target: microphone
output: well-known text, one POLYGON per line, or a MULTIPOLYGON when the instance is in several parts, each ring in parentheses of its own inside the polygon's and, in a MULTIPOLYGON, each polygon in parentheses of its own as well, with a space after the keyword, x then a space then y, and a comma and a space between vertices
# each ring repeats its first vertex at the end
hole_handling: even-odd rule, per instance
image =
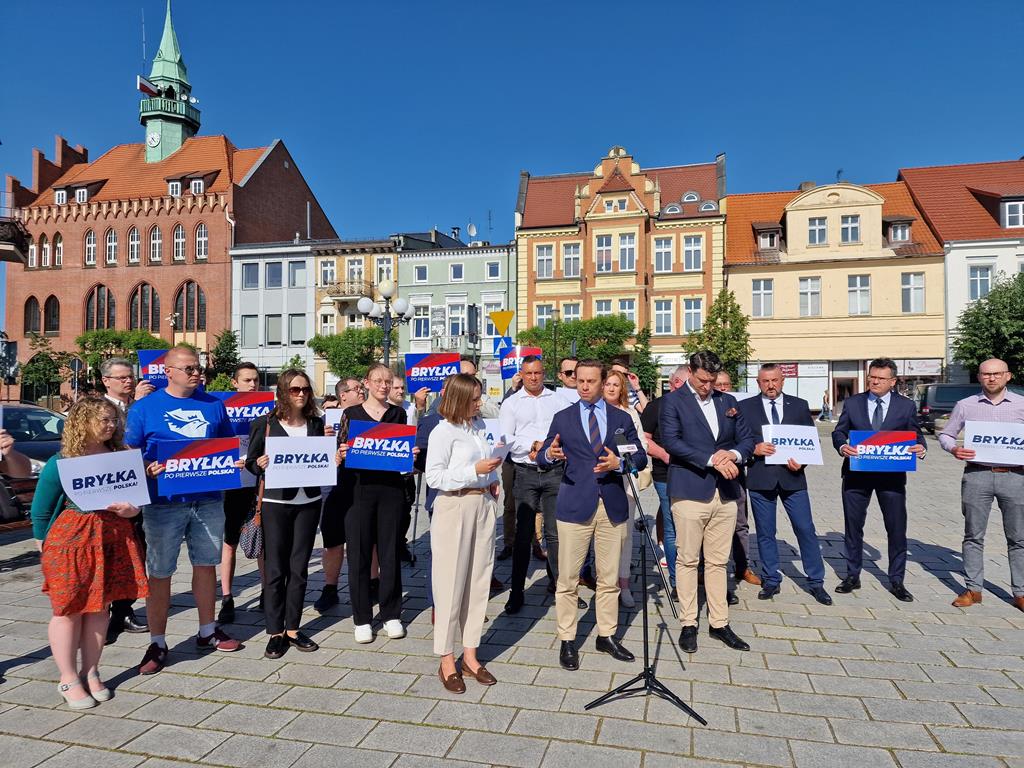
POLYGON ((615 444, 626 471, 633 475, 634 477, 638 477, 638 471, 632 462, 630 454, 637 452, 637 447, 631 443, 629 443, 622 432, 617 432, 614 436, 615 444))

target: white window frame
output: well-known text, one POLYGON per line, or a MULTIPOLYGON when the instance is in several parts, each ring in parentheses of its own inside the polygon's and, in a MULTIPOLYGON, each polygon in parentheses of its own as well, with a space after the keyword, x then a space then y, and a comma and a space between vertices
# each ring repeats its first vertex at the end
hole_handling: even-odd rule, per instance
POLYGON ((172 260, 175 262, 185 262, 186 244, 187 239, 183 225, 177 224, 172 232, 172 260))
POLYGON ((827 245, 828 241, 828 225, 826 217, 812 217, 808 219, 808 239, 807 241, 809 246, 816 246, 827 245))
POLYGON ((428 265, 424 264, 413 265, 414 283, 420 284, 424 284, 428 282, 428 265), (420 270, 422 270, 422 277, 420 277, 420 270))
POLYGON ((428 303, 413 303, 413 318, 410 324, 410 338, 416 340, 429 340, 431 336, 431 305, 428 303), (420 333, 419 330, 421 321, 425 321, 425 333, 420 333))
POLYGON ((1024 227, 1024 201, 1009 201, 1005 203, 1005 226, 1008 228, 1019 228, 1024 227))
POLYGON ((129 230, 128 237, 128 263, 139 263, 141 250, 141 237, 138 228, 134 226, 129 230))
POLYGON ((307 340, 308 334, 307 322, 305 313, 292 313, 288 315, 288 344, 292 346, 304 346, 307 340), (297 330, 302 333, 296 333, 297 330))
POLYGON ((83 187, 75 190, 75 202, 81 204, 88 202, 88 189, 83 187))
POLYGON ((674 266, 674 238, 670 236, 666 237, 656 237, 654 241, 654 273, 672 273, 674 266))
POLYGON ((67 190, 62 189, 60 190, 55 190, 55 194, 54 199, 55 205, 65 205, 67 202, 67 190))
POLYGON ((606 317, 612 315, 612 299, 597 299, 594 303, 594 317, 606 317))
POLYGON ((669 204, 664 210, 664 214, 677 214, 681 213, 681 207, 676 204, 669 204))
POLYGON ((282 346, 284 343, 284 334, 283 319, 281 313, 275 313, 265 315, 264 328, 264 346, 282 346), (271 336, 271 322, 276 319, 277 326, 277 341, 272 341, 271 336))
POLYGON ((683 268, 685 272, 699 272, 703 270, 703 235, 695 235, 693 236, 684 236, 683 253, 683 268))
POLYGON ((169 181, 168 184, 168 195, 174 198, 177 198, 181 196, 182 187, 181 185, 181 181, 169 181))
POLYGON ((243 348, 255 348, 259 347, 259 316, 254 314, 240 316, 240 346, 243 348), (251 327, 247 333, 247 325, 251 327), (254 340, 251 336, 255 336, 254 340))
POLYGON ((654 326, 653 335, 658 336, 669 336, 674 335, 674 301, 671 299, 654 299, 653 324, 654 326))
POLYGON ((105 263, 108 265, 117 265, 118 240, 116 231, 113 228, 109 228, 105 235, 105 263))
POLYGON ((501 280, 501 261, 487 261, 485 264, 485 278, 488 280, 501 280), (495 268, 494 274, 492 274, 491 267, 495 268))
POLYGON ((925 314, 925 303, 926 299, 925 288, 925 272, 903 272, 901 276, 901 309, 903 314, 925 314))
POLYGON ((871 316, 871 274, 858 274, 856 275, 848 275, 848 315, 853 316, 871 316))
POLYGON ((207 225, 203 222, 199 222, 196 227, 195 234, 195 260, 204 260, 208 258, 209 250, 209 233, 207 225))
POLYGON ((699 195, 694 192, 688 192, 682 197, 682 202, 699 202, 699 195))
POLYGON ((563 322, 578 321, 581 317, 581 304, 578 302, 570 302, 562 305, 561 313, 563 322), (573 311, 569 311, 571 307, 573 311))
POLYGON ((264 262, 263 267, 263 274, 264 286, 267 290, 284 288, 285 272, 282 261, 278 260, 271 261, 264 262), (275 285, 271 283, 270 274, 270 270, 275 265, 278 269, 279 275, 275 285))
POLYGON ((319 330, 321 336, 332 336, 336 334, 337 324, 337 313, 333 312, 321 312, 319 318, 319 330))
POLYGON ((61 267, 63 263, 63 236, 59 234, 54 236, 53 245, 53 267, 61 267))
POLYGON ((37 264, 37 247, 35 243, 31 243, 28 247, 28 253, 26 266, 30 269, 35 268, 37 264))
POLYGON ((501 311, 503 307, 503 301, 485 301, 483 304, 482 313, 484 329, 483 336, 486 338, 495 338, 499 336, 497 329, 490 317, 491 313, 501 311))
POLYGON ((619 264, 618 268, 620 272, 631 272, 636 271, 636 233, 621 233, 619 236, 619 256, 618 260, 619 264))
POLYGON ((821 276, 798 277, 798 311, 800 317, 821 317, 821 276))
POLYGON ((449 281, 453 283, 460 282, 464 282, 465 278, 465 268, 463 263, 459 262, 449 264, 449 281), (460 274, 457 278, 455 274, 457 267, 460 274))
POLYGON ((841 244, 857 244, 861 242, 860 229, 860 214, 841 215, 841 244))
POLYGON ((595 236, 595 269, 597 273, 610 273, 612 270, 612 234, 603 234, 595 236))
POLYGON ((970 265, 969 270, 968 282, 969 290, 969 300, 974 301, 986 297, 991 290, 992 284, 993 267, 990 265, 970 265))
POLYGON ((535 267, 537 279, 551 279, 554 275, 554 248, 553 244, 537 244, 535 247, 535 267))
POLYGON ((626 298, 624 299, 619 299, 618 306, 618 313, 628 319, 635 324, 636 322, 636 299, 630 298, 626 298))
POLYGON ((711 201, 706 202, 702 203, 699 210, 702 212, 712 212, 718 210, 718 206, 715 202, 711 201))
POLYGON ((394 280, 394 266, 392 256, 377 256, 375 264, 375 273, 377 277, 377 281, 378 285, 385 280, 394 280))
POLYGON ((604 202, 604 209, 605 213, 609 213, 614 212, 614 201, 605 198, 604 202))
POLYGON ((260 266, 259 262, 243 262, 240 266, 240 278, 242 290, 258 290, 260 286, 260 266), (254 273, 256 278, 254 286, 246 283, 246 275, 254 273))
POLYGON ((552 321, 553 317, 553 305, 549 304, 537 304, 535 307, 536 327, 542 329, 546 327, 548 323, 552 321))
POLYGON ((162 231, 158 225, 154 225, 149 232, 149 261, 152 263, 160 263, 162 260, 162 231))
POLYGON ((362 257, 351 257, 346 260, 346 281, 351 282, 364 282, 364 263, 362 257))
POLYGON ((288 288, 305 288, 307 284, 306 267, 306 262, 303 260, 290 260, 288 263, 288 288), (296 281, 301 273, 301 283, 296 281))
POLYGON ((691 298, 683 298, 683 331, 685 334, 698 333, 702 330, 703 324, 703 299, 699 297, 693 297, 691 298))
POLYGON ((562 249, 563 273, 563 277, 568 278, 576 278, 580 277, 581 260, 581 247, 580 243, 564 243, 562 249))
POLYGON ((627 210, 628 206, 628 198, 618 198, 616 202, 616 207, 617 211, 623 212, 627 210))
POLYGON ((779 236, 777 231, 772 230, 772 231, 759 232, 759 250, 777 250, 779 236))
POLYGON ((898 222, 890 224, 890 242, 908 242, 910 239, 910 224, 906 222, 898 222))
POLYGON ((42 268, 46 268, 50 266, 50 243, 44 234, 40 240, 39 250, 40 258, 40 265, 42 268))
POLYGON ((768 318, 773 317, 774 311, 774 278, 757 278, 752 280, 752 309, 751 316, 754 318, 768 318))
POLYGON ((204 179, 192 179, 190 182, 190 190, 191 194, 196 195, 200 195, 204 193, 205 189, 204 179))
POLYGON ((465 298, 459 300, 446 303, 446 323, 445 328, 448 336, 453 338, 466 335, 467 321, 467 308, 468 302, 465 298), (452 333, 453 325, 453 321, 457 321, 457 327, 458 333, 452 333), (460 311, 452 311, 457 309, 460 311))
POLYGON ((336 282, 336 260, 332 258, 328 259, 322 259, 320 262, 320 274, 321 286, 327 286, 336 282))
POLYGON ((96 255, 97 247, 96 238, 94 230, 90 229, 86 234, 84 245, 84 263, 89 266, 94 266, 96 263, 96 255))

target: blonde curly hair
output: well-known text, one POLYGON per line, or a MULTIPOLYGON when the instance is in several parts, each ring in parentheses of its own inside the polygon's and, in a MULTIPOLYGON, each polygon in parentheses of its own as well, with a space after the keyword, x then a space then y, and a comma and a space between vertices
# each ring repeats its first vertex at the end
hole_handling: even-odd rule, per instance
POLYGON ((78 402, 71 408, 66 419, 62 436, 61 456, 66 457, 84 456, 86 446, 98 431, 98 420, 105 415, 112 416, 116 421, 114 433, 105 445, 112 451, 124 450, 124 420, 118 408, 106 398, 98 397, 89 397, 78 402))

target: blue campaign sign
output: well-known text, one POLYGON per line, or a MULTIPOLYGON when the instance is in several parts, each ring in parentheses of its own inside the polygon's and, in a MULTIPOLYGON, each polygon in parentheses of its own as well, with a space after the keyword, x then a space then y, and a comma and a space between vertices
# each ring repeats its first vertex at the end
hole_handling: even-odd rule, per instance
POLYGON ((502 380, 512 379, 518 372, 522 364, 522 359, 527 356, 531 356, 542 357, 542 351, 540 347, 520 346, 509 348, 502 353, 500 359, 502 380))
POLYGON ((497 337, 493 339, 493 356, 498 357, 505 349, 510 349, 515 345, 511 337, 504 336, 502 337, 497 337))
POLYGON ((168 350, 139 350, 137 353, 139 361, 140 378, 150 382, 156 389, 166 387, 167 381, 164 362, 168 350))
POLYGON ((916 455, 910 451, 917 441, 915 432, 910 431, 850 431, 850 445, 856 449, 858 455, 850 458, 850 470, 855 471, 888 472, 899 472, 916 471, 916 455))
POLYGON ((161 496, 168 497, 232 489, 241 487, 241 473, 234 463, 239 460, 240 444, 237 437, 176 441, 160 441, 157 445, 157 460, 165 466, 165 470, 158 477, 158 491, 161 496))
POLYGON ((235 435, 248 437, 251 421, 270 412, 274 405, 275 394, 271 392, 211 392, 207 394, 223 401, 225 406, 235 435))
POLYGON ((426 353, 424 354, 405 354, 405 363, 407 391, 411 393, 425 387, 432 391, 439 392, 445 380, 450 376, 460 373, 460 355, 456 353, 426 353))
POLYGON ((413 468, 413 460, 412 451, 416 434, 416 426, 410 425, 354 420, 348 423, 347 443, 349 447, 346 454, 345 467, 351 469, 366 469, 405 472, 411 472, 413 468))

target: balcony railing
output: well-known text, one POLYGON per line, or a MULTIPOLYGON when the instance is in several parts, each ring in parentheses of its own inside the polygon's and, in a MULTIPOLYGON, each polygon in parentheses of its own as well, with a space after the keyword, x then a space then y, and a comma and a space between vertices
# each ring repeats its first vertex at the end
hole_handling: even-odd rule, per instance
POLYGON ((362 298, 363 297, 373 297, 373 285, 368 281, 357 279, 347 279, 325 284, 324 288, 328 296, 337 301, 344 301, 362 298))
POLYGON ((145 117, 147 114, 157 112, 168 112, 179 115, 197 124, 200 122, 199 113, 197 109, 187 102, 179 100, 160 97, 151 98, 143 100, 140 104, 140 117, 145 117))

